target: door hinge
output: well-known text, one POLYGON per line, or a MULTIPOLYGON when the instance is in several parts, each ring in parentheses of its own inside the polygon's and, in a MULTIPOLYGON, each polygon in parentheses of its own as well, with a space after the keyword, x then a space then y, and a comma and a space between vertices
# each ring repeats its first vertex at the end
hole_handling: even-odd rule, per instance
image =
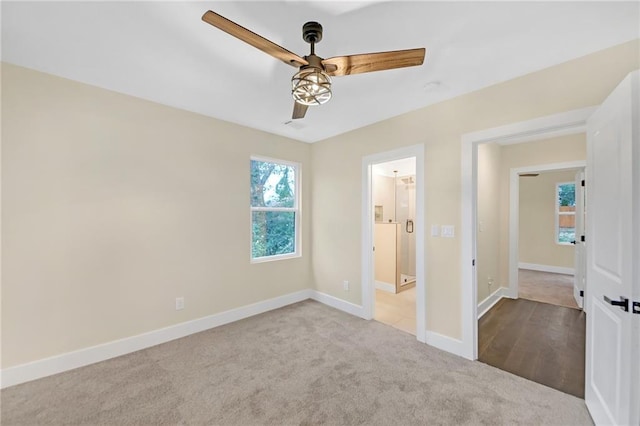
POLYGON ((585 242, 586 240, 584 235, 583 234, 580 238, 581 242, 585 242))
POLYGON ((584 297, 584 290, 580 290, 579 295, 580 297, 584 297))
POLYGON ((636 301, 635 300, 632 304, 632 313, 635 314, 640 314, 640 302, 636 301))
POLYGON ((584 187, 585 187, 585 180, 581 180, 581 186, 584 187))
POLYGON ((472 266, 475 266, 475 259, 473 259, 472 262, 472 266))

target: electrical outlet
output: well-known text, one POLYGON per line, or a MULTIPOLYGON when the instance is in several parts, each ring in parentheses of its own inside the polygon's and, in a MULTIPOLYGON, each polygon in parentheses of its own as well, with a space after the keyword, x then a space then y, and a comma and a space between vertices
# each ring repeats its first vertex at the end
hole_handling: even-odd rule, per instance
POLYGON ((344 291, 349 291, 349 282, 348 280, 344 280, 343 283, 343 287, 344 291))
POLYGON ((176 310, 180 310, 184 309, 184 297, 177 297, 175 300, 175 308, 176 310))

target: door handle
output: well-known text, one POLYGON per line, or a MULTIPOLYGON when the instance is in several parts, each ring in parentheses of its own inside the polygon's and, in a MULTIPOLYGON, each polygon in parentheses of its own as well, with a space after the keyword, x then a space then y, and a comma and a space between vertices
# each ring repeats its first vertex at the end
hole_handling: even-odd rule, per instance
POLYGON ((603 300, 613 306, 619 306, 623 311, 628 312, 629 310, 629 299, 625 298, 622 296, 620 296, 620 301, 618 301, 612 300, 605 295, 603 300))
POLYGON ((413 233, 414 231, 414 224, 413 220, 407 219, 406 224, 406 232, 409 233, 413 233))
POLYGON ((576 244, 576 240, 572 240, 570 243, 574 245, 576 244))

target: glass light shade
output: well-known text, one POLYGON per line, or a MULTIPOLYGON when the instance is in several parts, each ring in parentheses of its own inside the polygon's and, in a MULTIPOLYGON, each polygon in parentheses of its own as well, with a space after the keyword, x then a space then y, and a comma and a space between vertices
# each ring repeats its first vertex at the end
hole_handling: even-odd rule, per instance
POLYGON ((292 77, 292 95, 295 101, 301 104, 309 106, 323 104, 329 101, 332 95, 331 90, 331 80, 328 74, 321 70, 316 68, 310 67, 301 70, 292 77))

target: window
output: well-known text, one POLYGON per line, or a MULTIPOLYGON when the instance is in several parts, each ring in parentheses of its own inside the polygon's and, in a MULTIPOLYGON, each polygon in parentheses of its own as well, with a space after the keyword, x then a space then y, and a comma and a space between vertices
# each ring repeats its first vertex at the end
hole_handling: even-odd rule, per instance
POLYGON ((571 244, 575 239, 575 184, 571 182, 561 183, 556 184, 556 242, 559 244, 571 244))
POLYGON ((259 158, 251 158, 251 261, 256 262, 295 257, 300 256, 300 164, 283 161, 259 158))

